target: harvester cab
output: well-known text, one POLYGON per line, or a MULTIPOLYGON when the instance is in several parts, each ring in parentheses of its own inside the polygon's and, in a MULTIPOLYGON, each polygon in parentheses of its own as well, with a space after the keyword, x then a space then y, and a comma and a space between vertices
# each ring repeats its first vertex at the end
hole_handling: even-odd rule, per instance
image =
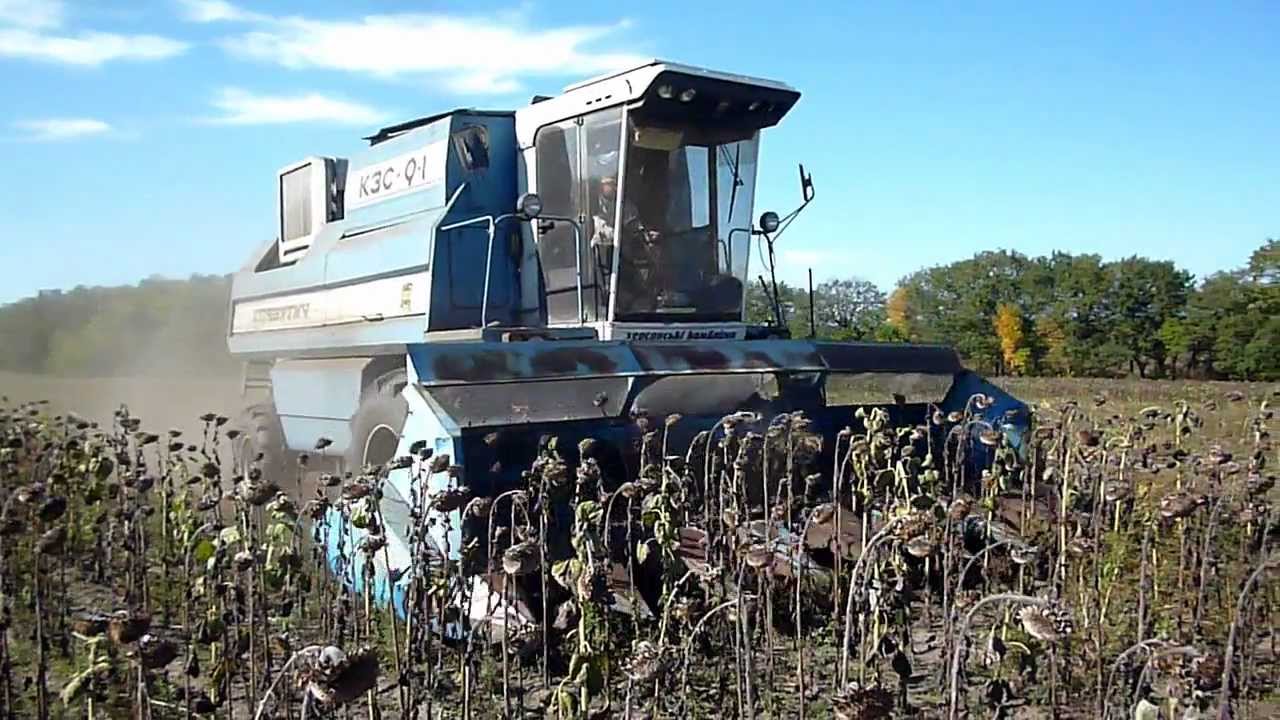
POLYGON ((539 272, 527 272, 526 297, 545 297, 543 322, 552 327, 590 325, 600 340, 698 337, 700 330, 721 337, 744 337, 743 313, 760 131, 779 122, 800 95, 783 84, 665 64, 654 65, 572 86, 560 97, 542 100, 516 113, 516 128, 532 192, 536 192, 543 213, 534 225, 539 272))
MULTIPOLYGON (((489 593, 505 580, 461 558, 499 556, 503 535, 465 507, 472 499, 510 498, 530 489, 529 468, 553 455, 571 473, 590 463, 598 493, 608 493, 652 467, 655 431, 669 449, 712 440, 729 425, 767 434, 771 418, 804 416, 804 429, 823 442, 793 477, 836 467, 849 427, 861 431, 871 415, 897 425, 925 427, 923 443, 940 442, 938 417, 962 416, 968 466, 988 461, 994 435, 1002 447, 1020 447, 1028 408, 963 367, 952 349, 927 345, 836 343, 788 339, 778 326, 749 326, 744 305, 752 240, 777 230, 775 213, 752 223, 760 132, 779 123, 800 97, 786 84, 659 62, 573 85, 516 111, 455 110, 381 129, 353 158, 312 157, 281 169, 276 181, 278 236, 261 247, 233 280, 228 347, 246 362, 245 390, 258 394, 245 416, 243 461, 260 467, 244 481, 267 482, 298 453, 312 454, 310 467, 353 474, 380 467, 378 492, 322 504, 316 531, 338 569, 358 587, 364 579, 359 563, 373 562, 380 594, 400 598, 422 562, 458 562, 456 597, 476 624, 531 623, 531 617, 489 593), (384 550, 368 557, 350 552, 373 526, 384 550), (374 511, 377 523, 354 522, 374 511)), ((567 552, 564 541, 546 541, 549 561, 567 552)), ((572 525, 572 509, 561 505, 554 526, 572 525)), ((303 490, 305 501, 329 491, 318 481, 303 490)), ((688 467, 692 487, 708 487, 698 468, 688 467)), ((508 524, 516 515, 507 509, 493 521, 508 524)))

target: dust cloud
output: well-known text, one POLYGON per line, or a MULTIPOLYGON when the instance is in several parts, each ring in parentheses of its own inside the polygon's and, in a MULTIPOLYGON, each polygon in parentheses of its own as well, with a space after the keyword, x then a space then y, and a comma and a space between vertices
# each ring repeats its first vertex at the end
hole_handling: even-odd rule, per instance
POLYGON ((209 412, 235 418, 242 408, 239 377, 194 377, 186 380, 169 377, 61 378, 39 375, 0 372, 0 394, 9 398, 10 403, 47 400, 56 413, 71 412, 109 428, 115 411, 124 404, 132 415, 141 418, 143 427, 153 432, 178 429, 188 433, 198 433, 202 425, 198 417, 209 412))
POLYGON ((140 334, 135 346, 129 348, 123 362, 117 363, 110 377, 69 377, 0 370, 0 396, 7 396, 9 403, 48 400, 54 413, 73 413, 109 428, 115 411, 123 405, 151 432, 179 429, 189 436, 202 430, 201 415, 209 412, 235 419, 247 403, 241 395, 240 363, 228 355, 225 337, 210 335, 216 328, 225 327, 226 301, 192 297, 189 305, 175 311, 169 323, 148 334, 140 334))

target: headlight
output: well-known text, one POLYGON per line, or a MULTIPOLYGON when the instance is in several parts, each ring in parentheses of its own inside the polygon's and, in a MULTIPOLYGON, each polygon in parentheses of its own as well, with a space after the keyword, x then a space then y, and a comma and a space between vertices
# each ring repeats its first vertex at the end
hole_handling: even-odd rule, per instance
POLYGON ((517 205, 517 213, 522 217, 528 219, 533 219, 538 217, 543 209, 540 197, 534 193, 526 193, 519 198, 517 205))
POLYGON ((766 211, 760 216, 759 223, 760 229, 766 233, 772 233, 776 231, 780 224, 780 219, 777 213, 772 211, 766 211))

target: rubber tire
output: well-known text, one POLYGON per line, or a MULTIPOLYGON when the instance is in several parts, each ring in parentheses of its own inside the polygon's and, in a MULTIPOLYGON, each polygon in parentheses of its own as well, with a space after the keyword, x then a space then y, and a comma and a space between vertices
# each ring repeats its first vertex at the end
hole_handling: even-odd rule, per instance
POLYGON ((239 425, 243 433, 240 457, 252 463, 260 452, 264 455, 259 465, 265 478, 283 487, 291 485, 289 473, 292 469, 289 462, 290 454, 286 447, 282 425, 273 405, 268 402, 248 407, 242 412, 239 425))
POLYGON ((368 461, 378 464, 384 463, 395 458, 397 448, 393 446, 389 447, 383 441, 387 429, 394 433, 397 446, 408 414, 407 402, 401 396, 381 393, 372 393, 365 396, 351 422, 351 442, 344 457, 346 470, 359 475, 368 461), (365 457, 366 447, 376 431, 382 436, 368 447, 373 457, 365 457))

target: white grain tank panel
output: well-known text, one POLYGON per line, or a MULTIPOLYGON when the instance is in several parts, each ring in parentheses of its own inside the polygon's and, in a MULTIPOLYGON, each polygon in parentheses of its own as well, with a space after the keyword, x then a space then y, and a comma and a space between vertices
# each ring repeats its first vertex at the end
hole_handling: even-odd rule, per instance
POLYGON ((313 418, 287 415, 280 417, 285 436, 287 447, 293 451, 319 454, 315 449, 318 440, 324 438, 332 442, 323 453, 329 457, 337 457, 345 454, 350 444, 350 426, 347 421, 324 418, 313 418))
POLYGON ((359 406, 362 388, 362 372, 370 358, 279 361, 271 370, 273 394, 288 446, 296 451, 312 451, 318 438, 328 438, 333 443, 326 452, 330 454, 344 454, 350 442, 349 420, 359 406))
POLYGON ((362 387, 362 372, 371 358, 290 360, 277 362, 270 372, 278 414, 347 420, 353 415, 359 405, 362 387))

